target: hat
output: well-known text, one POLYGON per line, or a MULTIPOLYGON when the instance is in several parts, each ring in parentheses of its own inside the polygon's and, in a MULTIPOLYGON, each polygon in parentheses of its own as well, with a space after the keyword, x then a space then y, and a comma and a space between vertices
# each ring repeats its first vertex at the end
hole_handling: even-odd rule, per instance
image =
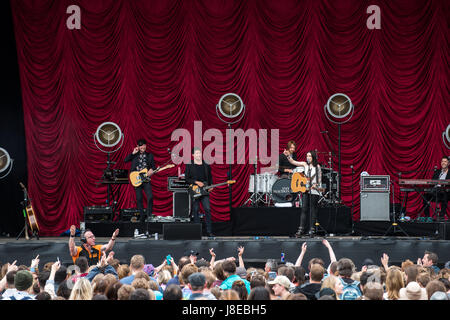
POLYGON ((430 300, 449 300, 449 298, 446 293, 445 293, 441 291, 436 291, 430 298, 430 300))
POLYGON ((285 287, 288 291, 289 290, 291 282, 289 280, 286 276, 276 276, 276 277, 273 281, 269 281, 268 284, 271 285, 278 284, 285 287))
POLYGON ((17 290, 20 291, 25 291, 31 287, 33 283, 33 277, 31 273, 29 271, 25 270, 21 270, 16 273, 14 280, 14 284, 17 290))
POLYGON ((199 255, 199 252, 192 250, 188 250, 185 255, 188 256, 194 255, 197 256, 199 255))
POLYGON ((153 265, 151 264, 147 264, 145 265, 144 266, 143 271, 149 275, 149 276, 153 276, 154 272, 154 268, 155 269, 153 265))
POLYGON ((320 291, 316 293, 316 298, 318 299, 323 296, 327 295, 333 297, 335 300, 336 298, 336 294, 334 290, 330 288, 324 288, 320 290, 320 291))
POLYGON ((236 270, 236 274, 240 276, 241 278, 245 278, 247 277, 247 273, 245 268, 243 267, 237 267, 236 270))
POLYGON ((401 288, 399 292, 399 299, 402 300, 428 300, 428 297, 425 289, 421 287, 420 286, 417 282, 411 282, 405 287, 407 288, 401 288))
POLYGON ((206 282, 206 278, 204 274, 199 272, 191 274, 188 278, 188 281, 191 286, 196 287, 202 287, 204 286, 206 282))
POLYGON ((374 265, 374 263, 372 259, 368 258, 367 258, 363 261, 362 266, 365 266, 374 265))
POLYGON ((144 139, 139 139, 137 142, 138 146, 142 146, 142 145, 146 144, 146 140, 144 139))

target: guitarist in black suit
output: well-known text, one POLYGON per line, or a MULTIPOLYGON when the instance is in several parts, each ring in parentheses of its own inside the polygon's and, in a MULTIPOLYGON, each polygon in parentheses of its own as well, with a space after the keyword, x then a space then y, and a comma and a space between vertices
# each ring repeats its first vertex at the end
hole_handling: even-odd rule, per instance
MULTIPOLYGON (((429 218, 430 214, 430 202, 434 202, 441 203, 441 210, 438 219, 443 221, 445 218, 449 197, 448 193, 444 190, 439 190, 439 185, 434 188, 438 188, 435 192, 431 192, 424 195, 424 216, 429 218)), ((435 170, 435 171, 432 177, 433 180, 446 180, 450 179, 449 168, 449 160, 445 155, 441 159, 441 170, 435 170)))
MULTIPOLYGON (((147 176, 151 176, 156 168, 153 155, 150 153, 146 152, 146 143, 145 139, 140 139, 137 141, 137 145, 134 149, 133 152, 126 157, 124 161, 127 162, 131 162, 131 166, 130 171, 140 171, 146 168, 148 169, 147 176)), ((146 218, 152 217, 153 198, 151 184, 150 182, 144 182, 139 187, 135 187, 137 207, 140 213, 140 221, 144 222, 146 218), (144 215, 143 202, 143 195, 142 191, 144 191, 146 195, 147 199, 147 213, 148 214, 144 215)))
MULTIPOLYGON (((185 175, 185 179, 187 183, 201 187, 212 185, 213 183, 211 171, 211 167, 202 159, 202 152, 200 148, 194 147, 192 153, 194 161, 190 164, 186 164, 185 175)), ((205 212, 206 228, 207 234, 209 237, 213 237, 212 228, 210 206, 210 202, 209 195, 205 195, 196 199, 192 199, 192 210, 195 224, 200 222, 198 211, 199 211, 200 201, 205 212)), ((207 191, 211 192, 213 190, 212 188, 207 191)))

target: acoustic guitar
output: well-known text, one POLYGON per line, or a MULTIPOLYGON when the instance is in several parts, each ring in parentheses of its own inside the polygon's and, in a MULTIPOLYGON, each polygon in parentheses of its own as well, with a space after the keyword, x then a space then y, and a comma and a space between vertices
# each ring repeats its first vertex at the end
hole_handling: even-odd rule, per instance
POLYGON ((218 186, 234 184, 237 180, 229 180, 227 181, 222 183, 214 184, 209 186, 199 187, 199 186, 195 184, 191 184, 189 187, 188 192, 189 194, 194 200, 202 196, 208 195, 209 193, 207 190, 211 189, 218 186))
POLYGON ((315 189, 321 193, 325 191, 325 189, 314 186, 310 186, 310 182, 308 178, 303 174, 305 173, 295 172, 292 177, 291 182, 291 188, 293 193, 304 193, 311 190, 311 189, 315 189))
POLYGON ((155 169, 151 175, 147 175, 148 171, 146 168, 140 171, 132 171, 129 176, 130 182, 134 187, 139 187, 142 183, 150 181, 153 174, 160 172, 167 169, 172 168, 176 165, 172 164, 169 164, 163 167, 155 169))
MULTIPOLYGON (((28 224, 33 235, 34 234, 38 234, 39 232, 39 228, 35 213, 34 212, 32 205, 31 200, 27 200, 26 206, 25 210, 27 218, 28 224)), ((27 193, 28 194, 26 187, 20 181, 20 186, 21 186, 25 194, 27 199, 28 199, 27 193)))

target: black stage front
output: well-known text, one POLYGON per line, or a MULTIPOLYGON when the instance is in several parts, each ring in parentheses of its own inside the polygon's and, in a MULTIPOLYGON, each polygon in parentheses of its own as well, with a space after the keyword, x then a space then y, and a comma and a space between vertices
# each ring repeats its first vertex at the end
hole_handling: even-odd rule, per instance
MULTIPOLYGON (((253 237, 241 238, 234 237, 186 241, 142 239, 138 240, 119 237, 113 249, 116 258, 122 262, 129 264, 130 258, 135 254, 143 254, 147 262, 157 266, 163 261, 167 254, 171 254, 177 261, 189 248, 198 251, 201 257, 210 260, 209 248, 214 248, 217 255, 217 260, 232 256, 237 258, 237 247, 244 246, 244 260, 247 267, 251 266, 262 267, 266 260, 270 258, 280 260, 281 252, 285 253, 286 261, 294 263, 299 255, 303 241, 307 243, 307 251, 302 266, 307 267, 308 261, 314 257, 321 257, 327 264, 330 262, 328 252, 322 243, 322 238, 313 238, 295 239, 286 237, 268 238, 260 238, 256 241, 253 237)), ((409 238, 341 237, 327 238, 334 249, 337 259, 347 257, 353 260, 359 269, 365 258, 370 258, 378 265, 383 252, 390 256, 390 264, 398 264, 407 259, 416 262, 418 257, 423 257, 425 250, 437 253, 439 260, 438 266, 442 267, 445 262, 450 260, 450 241, 440 240, 428 240, 409 238)), ((66 266, 72 263, 68 248, 68 237, 62 238, 42 238, 38 240, 17 240, 10 238, 0 238, 0 263, 12 262, 17 259, 17 265, 29 265, 32 259, 38 254, 41 262, 41 268, 46 262, 55 261, 58 257, 66 266)), ((110 238, 97 238, 96 243, 105 244, 110 238)), ((75 243, 79 244, 78 238, 75 243)))
MULTIPOLYGON (((86 227, 92 230, 97 238, 97 243, 106 243, 116 228, 120 228, 120 234, 114 249, 117 258, 123 263, 128 263, 132 255, 141 253, 145 256, 147 263, 160 264, 166 255, 170 254, 178 260, 189 249, 198 250, 200 256, 210 260, 209 249, 214 247, 218 259, 232 256, 237 257, 237 247, 245 246, 244 258, 248 266, 262 266, 268 258, 280 259, 281 252, 285 253, 287 261, 295 263, 300 252, 302 243, 307 241, 308 249, 303 265, 313 257, 319 257, 329 262, 328 252, 321 242, 322 237, 296 239, 288 237, 296 231, 299 221, 299 208, 273 208, 269 207, 253 208, 233 208, 230 222, 213 222, 213 228, 216 238, 197 237, 199 240, 169 240, 163 233, 164 225, 178 225, 177 236, 187 239, 195 224, 187 222, 171 222, 163 221, 146 223, 118 222, 86 222, 86 227), (134 230, 138 229, 139 233, 143 233, 148 229, 149 234, 158 233, 160 239, 132 239, 134 230)), ((394 229, 391 222, 357 222, 352 226, 349 207, 321 208, 319 212, 319 223, 327 231, 319 236, 327 236, 335 251, 337 258, 349 257, 359 266, 365 258, 371 258, 377 263, 384 252, 389 255, 391 263, 398 264, 408 258, 414 262, 427 250, 438 253, 440 266, 450 259, 449 223, 399 222, 398 225, 405 233, 398 228, 394 229)), ((0 263, 11 262, 17 258, 19 264, 28 264, 38 253, 42 262, 54 261, 58 256, 66 265, 71 263, 68 248, 68 237, 27 240, 11 238, 0 238, 0 263)))
MULTIPOLYGON (((350 208, 344 207, 333 207, 319 208, 320 235, 325 236, 343 235, 364 236, 391 236, 416 237, 434 239, 450 240, 450 222, 398 222, 398 227, 393 227, 391 222, 385 221, 370 221, 356 222, 352 225, 350 214, 350 208)), ((236 236, 252 236, 256 237, 265 236, 293 236, 297 230, 299 223, 299 208, 253 207, 241 207, 232 209, 231 221, 219 222, 213 222, 212 226, 214 234, 221 237, 236 236)), ((160 221, 145 223, 119 222, 86 222, 86 228, 93 230, 98 237, 108 237, 119 227, 121 237, 132 237, 136 228, 141 234, 147 231, 151 234, 157 233, 163 235, 163 224, 181 224, 177 222, 165 222, 161 219, 160 221)), ((190 223, 185 221, 186 234, 190 232, 190 223)), ((179 232, 183 232, 182 228, 179 232)))

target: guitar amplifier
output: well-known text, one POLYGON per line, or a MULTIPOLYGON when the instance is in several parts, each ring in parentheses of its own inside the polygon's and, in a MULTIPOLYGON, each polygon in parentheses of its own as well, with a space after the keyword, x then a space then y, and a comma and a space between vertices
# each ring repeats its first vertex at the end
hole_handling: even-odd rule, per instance
POLYGON ((134 222, 139 222, 140 214, 139 210, 136 208, 129 208, 127 209, 121 209, 120 212, 120 221, 131 222, 136 223, 134 222))
POLYGON ((381 175, 377 176, 373 175, 369 175, 367 176, 361 176, 360 184, 360 188, 361 192, 390 192, 390 176, 388 175, 381 175))
POLYGON ((184 179, 174 176, 170 176, 172 177, 168 177, 168 190, 171 191, 187 191, 189 187, 189 185, 184 179))
POLYGON ((86 206, 88 207, 84 207, 84 221, 110 221, 112 220, 113 212, 112 207, 108 206, 86 206))

